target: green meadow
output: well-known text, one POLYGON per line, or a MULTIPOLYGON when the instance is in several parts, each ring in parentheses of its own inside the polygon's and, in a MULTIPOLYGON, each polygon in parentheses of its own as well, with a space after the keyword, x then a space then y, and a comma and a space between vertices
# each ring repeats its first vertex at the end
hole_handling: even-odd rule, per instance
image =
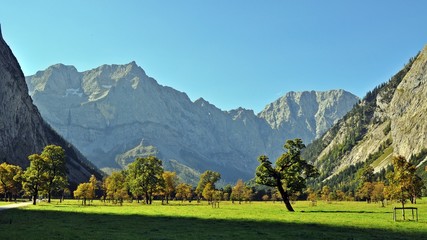
MULTIPOLYGON (((427 200, 420 201, 415 205, 407 205, 418 207, 419 211, 419 221, 393 221, 393 206, 401 206, 397 203, 390 204, 383 208, 379 204, 360 202, 336 202, 330 203, 318 202, 317 206, 310 206, 310 202, 300 201, 293 204, 296 212, 287 212, 283 203, 263 202, 241 203, 221 202, 219 208, 213 208, 205 202, 182 203, 178 201, 172 201, 167 205, 161 205, 161 202, 154 202, 152 206, 139 203, 126 203, 122 206, 94 201, 91 206, 82 206, 77 200, 68 200, 61 204, 55 200, 52 204, 42 203, 35 206, 9 210, 0 212, 0 233, 1 239, 204 239, 358 239, 427 239, 427 200)), ((412 218, 411 212, 407 212, 407 218, 412 218)))

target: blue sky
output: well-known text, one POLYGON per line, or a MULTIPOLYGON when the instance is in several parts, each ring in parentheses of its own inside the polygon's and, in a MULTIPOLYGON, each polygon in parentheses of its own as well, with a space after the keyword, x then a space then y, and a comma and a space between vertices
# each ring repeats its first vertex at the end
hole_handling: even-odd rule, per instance
POLYGON ((74 65, 80 72, 105 64, 123 64, 134 61, 161 84, 186 92, 192 100, 202 97, 223 110, 229 110, 240 106, 258 112, 266 105, 289 91, 344 89, 362 97, 377 85, 386 81, 427 43, 427 1, 365 0, 352 1, 340 0, 334 1, 302 0, 298 1, 248 0, 165 1, 123 0, 60 1, 56 0, 28 1, 4 0, 0 9, 0 22, 4 38, 11 47, 20 63, 25 75, 31 75, 56 63, 74 65))

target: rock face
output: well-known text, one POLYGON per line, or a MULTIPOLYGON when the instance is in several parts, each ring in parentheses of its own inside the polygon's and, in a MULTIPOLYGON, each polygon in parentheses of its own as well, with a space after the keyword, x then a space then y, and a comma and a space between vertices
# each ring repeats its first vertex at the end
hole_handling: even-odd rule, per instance
POLYGON ((32 100, 28 93, 28 89, 25 80, 24 76, 18 62, 9 47, 4 40, 0 32, 0 132, 0 162, 6 162, 19 165, 25 168, 29 165, 28 156, 34 153, 40 153, 46 145, 53 144, 62 146, 65 149, 67 157, 67 166, 69 170, 68 176, 70 181, 76 183, 88 180, 91 174, 95 174, 99 179, 101 176, 100 172, 89 162, 72 146, 61 137, 45 123, 36 107, 33 105, 32 100))
POLYGON ((318 92, 314 91, 308 92, 290 92, 268 105, 263 111, 258 114, 259 117, 264 119, 268 122, 272 129, 276 130, 279 134, 279 139, 287 139, 300 138, 306 143, 310 143, 315 139, 320 137, 334 124, 340 119, 356 104, 359 99, 352 94, 343 90, 332 90, 325 92, 318 92))
MULTIPOLYGON (((408 160, 414 157, 418 158, 427 152, 427 121, 426 116, 427 104, 426 100, 427 92, 427 46, 400 71, 387 82, 379 86, 372 91, 341 120, 319 139, 309 146, 304 154, 306 159, 312 160, 321 171, 321 180, 333 180, 335 185, 340 184, 346 184, 344 174, 354 173, 366 163, 371 165, 377 173, 390 164, 394 155, 402 155, 408 160)), ((426 159, 416 159, 416 163, 420 166, 426 159)))
POLYGON ((256 117, 253 111, 241 108, 229 111, 223 111, 201 98, 192 102, 186 94, 158 84, 154 79, 147 76, 144 71, 133 62, 125 65, 106 65, 84 72, 78 72, 74 67, 57 64, 26 78, 29 89, 35 103, 39 108, 43 117, 63 136, 74 144, 96 165, 103 168, 123 168, 136 157, 155 154, 164 161, 166 166, 172 167, 183 179, 208 169, 220 172, 226 181, 234 181, 240 178, 246 179, 253 178, 258 156, 262 154, 269 154, 272 158, 277 156, 286 138, 298 137, 299 127, 304 134, 304 141, 312 141, 315 136, 323 131, 346 112, 358 100, 355 96, 343 91, 333 91, 329 93, 318 93, 314 92, 296 93, 288 97, 291 106, 286 106, 287 103, 280 103, 280 107, 273 104, 256 117), (295 129, 289 132, 281 131, 291 128, 295 129), (307 125, 298 121, 310 121, 307 125), (302 110, 310 107, 310 111, 302 110))
POLYGON ((427 111, 427 104, 426 100, 427 94, 427 46, 420 52, 411 69, 397 88, 397 90, 390 104, 391 134, 393 140, 395 152, 407 157, 409 159, 412 155, 420 153, 423 150, 427 149, 427 119, 426 115, 427 111))

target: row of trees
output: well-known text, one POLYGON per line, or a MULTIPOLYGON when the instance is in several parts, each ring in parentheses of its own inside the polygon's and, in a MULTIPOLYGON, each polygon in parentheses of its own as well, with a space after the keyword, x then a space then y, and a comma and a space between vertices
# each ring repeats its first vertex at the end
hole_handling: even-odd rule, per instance
POLYGON ((143 200, 147 204, 151 204, 154 198, 162 199, 167 204, 170 199, 174 199, 191 202, 194 198, 198 201, 204 199, 211 203, 217 202, 223 199, 237 201, 240 203, 251 199, 252 193, 252 189, 246 186, 241 179, 237 181, 236 186, 232 187, 229 185, 222 189, 217 189, 216 184, 221 178, 220 173, 214 171, 208 170, 201 174, 199 182, 196 188, 186 183, 179 182, 176 172, 164 171, 161 160, 153 156, 142 158, 137 158, 130 164, 126 170, 114 172, 109 176, 104 178, 102 182, 97 180, 93 175, 88 182, 80 184, 74 192, 74 197, 82 200, 82 204, 86 205, 88 200, 97 199, 97 191, 102 200, 121 204, 126 200, 134 200, 138 201, 143 200))
POLYGON ((416 203, 416 199, 422 197, 422 190, 425 189, 424 183, 421 178, 416 173, 416 167, 402 156, 395 156, 392 161, 394 170, 387 173, 387 177, 388 183, 382 182, 375 182, 373 177, 374 175, 374 169, 369 166, 365 167, 362 176, 362 183, 357 192, 357 196, 369 202, 373 201, 382 202, 386 199, 393 199, 402 203, 403 209, 408 199, 412 203, 416 203))
MULTIPOLYGON (((104 194, 102 198, 121 203, 128 198, 139 200, 144 199, 146 204, 151 204, 153 197, 158 196, 167 202, 173 196, 183 199, 185 198, 191 201, 192 197, 191 185, 185 184, 180 184, 178 189, 176 173, 170 172, 165 172, 162 167, 162 162, 154 156, 143 158, 137 158, 134 162, 129 165, 128 169, 118 172, 114 172, 102 182, 102 186, 104 194)), ((270 187, 276 188, 289 211, 294 211, 290 203, 291 198, 298 192, 301 192, 306 186, 306 179, 318 175, 317 171, 313 165, 309 164, 301 158, 301 151, 305 146, 300 139, 289 140, 284 144, 285 152, 276 161, 275 166, 269 161, 267 156, 259 156, 260 165, 257 169, 256 176, 256 182, 270 187)), ((203 198, 213 204, 223 199, 229 198, 240 203, 245 200, 251 200, 253 195, 252 189, 248 187, 240 179, 233 188, 217 189, 215 185, 221 177, 219 173, 209 170, 201 174, 199 182, 194 191, 195 196, 199 202, 203 198)), ((86 184, 82 184, 78 189, 83 188, 86 184)), ((82 191, 77 191, 77 196, 82 196, 78 194, 82 191)), ((269 197, 264 195, 263 200, 269 197)), ((83 196, 84 202, 87 197, 83 196)))
POLYGON ((29 156, 30 166, 24 171, 18 166, 6 163, 0 164, 0 193, 3 193, 5 200, 11 200, 19 196, 24 192, 25 195, 32 196, 34 206, 35 204, 40 192, 48 197, 48 202, 51 201, 52 194, 56 192, 63 193, 68 185, 68 181, 66 175, 65 156, 65 152, 60 146, 48 145, 43 150, 41 154, 33 154, 29 156))
MULTIPOLYGON (((81 183, 73 193, 75 198, 82 199, 82 203, 86 205, 89 200, 100 198, 105 201, 111 201, 115 203, 122 203, 127 199, 143 200, 149 205, 155 197, 163 199, 167 204, 170 199, 186 201, 205 199, 210 202, 222 200, 248 201, 252 199, 252 188, 247 187, 241 179, 235 186, 228 185, 222 189, 217 189, 216 184, 221 178, 220 173, 209 170, 201 174, 199 184, 195 188, 187 183, 179 182, 175 172, 164 171, 161 159, 151 156, 144 158, 138 158, 125 170, 114 173, 100 181, 93 176, 85 183, 81 183)), ((0 193, 3 198, 10 201, 22 196, 31 196, 35 205, 39 195, 46 196, 49 203, 54 193, 63 196, 67 191, 68 182, 66 176, 67 170, 65 166, 65 151, 59 146, 49 145, 39 154, 33 154, 29 156, 30 166, 24 171, 18 166, 6 163, 0 164, 0 193)))
MULTIPOLYGON (((153 199, 161 199, 167 203, 171 199, 188 201, 204 199, 213 204, 223 200, 230 200, 239 202, 255 200, 283 200, 288 210, 293 211, 290 201, 298 199, 307 199, 313 201, 320 199, 327 201, 336 200, 360 200, 384 202, 385 199, 394 199, 400 201, 404 205, 407 199, 414 203, 421 195, 424 184, 419 176, 415 174, 416 167, 401 156, 393 158, 393 169, 387 173, 387 182, 381 182, 375 181, 373 167, 366 166, 360 177, 361 184, 356 192, 345 192, 325 186, 320 190, 316 191, 309 189, 303 192, 308 178, 318 176, 317 170, 301 158, 301 150, 305 147, 300 139, 286 141, 284 147, 285 153, 280 156, 273 165, 266 156, 259 156, 260 164, 256 172, 256 183, 268 186, 268 188, 250 187, 241 180, 238 180, 235 186, 228 185, 220 189, 215 185, 221 178, 220 173, 208 170, 201 175, 197 188, 179 181, 175 172, 164 171, 161 160, 153 156, 135 159, 126 170, 115 172, 99 182, 93 175, 87 183, 81 183, 73 193, 75 198, 82 199, 82 204, 86 205, 88 200, 100 198, 104 201, 109 201, 122 204, 124 200, 144 200, 146 204, 151 204, 153 199)), ((53 193, 57 193, 63 196, 68 184, 66 174, 64 150, 60 146, 48 145, 41 154, 34 154, 29 156, 30 166, 24 171, 18 166, 5 163, 0 164, 0 193, 7 199, 15 198, 23 193, 28 196, 32 196, 34 205, 40 193, 47 196, 49 203, 53 193)))
POLYGON ((339 189, 332 189, 326 185, 321 188, 321 190, 316 191, 311 188, 307 190, 307 199, 313 201, 320 199, 327 201, 362 200, 368 203, 375 202, 380 202, 384 206, 385 200, 394 200, 400 202, 403 208, 408 200, 412 203, 416 203, 416 199, 422 197, 422 192, 425 188, 424 182, 422 180, 416 173, 416 167, 402 156, 395 156, 392 161, 392 165, 389 171, 387 171, 385 181, 378 181, 376 174, 374 174, 374 170, 370 165, 366 165, 362 170, 359 179, 360 184, 355 192, 344 192, 339 189))

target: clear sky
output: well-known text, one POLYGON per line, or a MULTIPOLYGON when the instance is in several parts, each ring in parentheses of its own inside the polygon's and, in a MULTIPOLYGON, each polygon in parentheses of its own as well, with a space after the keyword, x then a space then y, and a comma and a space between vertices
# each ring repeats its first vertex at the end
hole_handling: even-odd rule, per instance
POLYGON ((123 64, 134 61, 161 84, 187 93, 192 100, 202 97, 223 110, 229 110, 240 106, 258 112, 266 105, 289 91, 344 89, 362 97, 377 85, 386 81, 427 43, 427 0, 359 0, 355 1, 339 0, 334 1, 306 0, 196 0, 192 1, 134 0, 58 0, 28 1, 3 0, 0 9, 0 22, 4 38, 11 47, 20 63, 25 75, 31 75, 56 63, 74 65, 80 72, 106 64, 123 64))

